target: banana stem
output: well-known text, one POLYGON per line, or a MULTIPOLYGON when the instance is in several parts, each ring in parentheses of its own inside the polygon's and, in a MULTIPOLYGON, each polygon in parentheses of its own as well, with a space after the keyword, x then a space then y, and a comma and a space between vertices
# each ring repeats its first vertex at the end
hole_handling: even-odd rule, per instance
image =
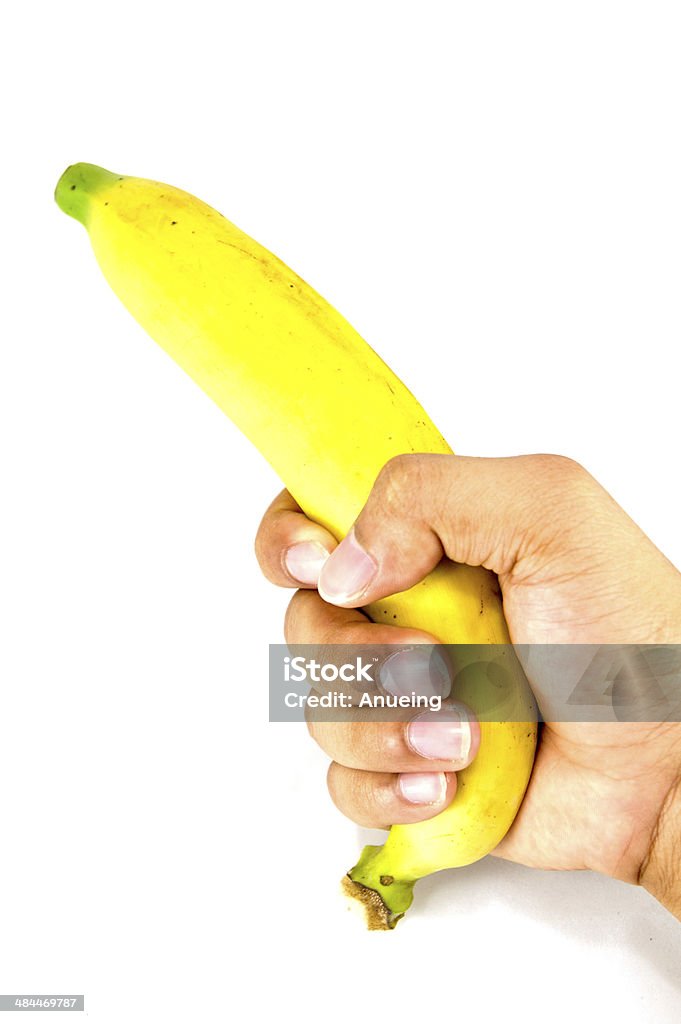
POLYGON ((390 857, 385 846, 366 846, 363 851, 357 864, 342 881, 343 889, 347 896, 360 902, 365 912, 367 925, 370 930, 392 930, 404 915, 412 903, 415 880, 398 879, 390 873, 391 867, 389 863, 390 857))
POLYGON ((90 206, 92 197, 101 189, 112 186, 116 181, 122 181, 122 177, 93 164, 81 163, 69 166, 58 181, 55 192, 55 199, 61 210, 87 227, 90 206))

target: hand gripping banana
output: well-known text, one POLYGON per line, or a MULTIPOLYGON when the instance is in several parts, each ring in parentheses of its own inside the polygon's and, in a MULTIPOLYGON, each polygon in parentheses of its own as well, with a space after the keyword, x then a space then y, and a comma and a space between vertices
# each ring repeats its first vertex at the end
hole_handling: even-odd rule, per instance
MULTIPOLYGON (((348 532, 384 463, 394 456, 409 452, 452 453, 450 448, 410 392, 339 313, 281 261, 214 210, 184 191, 154 181, 117 175, 89 163, 69 166, 56 187, 57 204, 87 228, 97 260, 111 287, 142 326, 238 426, 268 460, 308 516, 320 522, 339 539, 348 532)), ((513 823, 531 774, 536 740, 536 711, 526 679, 510 648, 504 648, 508 671, 492 676, 472 664, 459 667, 456 696, 475 710, 500 707, 499 721, 482 721, 480 751, 471 766, 459 773, 456 797, 448 808, 427 822, 392 827, 384 847, 367 847, 343 883, 365 906, 369 928, 392 928, 410 906, 414 881, 433 872, 474 862, 494 849, 513 823)), ((431 632, 444 644, 509 644, 496 577, 485 570, 443 562, 419 585, 368 607, 370 617, 431 632)))

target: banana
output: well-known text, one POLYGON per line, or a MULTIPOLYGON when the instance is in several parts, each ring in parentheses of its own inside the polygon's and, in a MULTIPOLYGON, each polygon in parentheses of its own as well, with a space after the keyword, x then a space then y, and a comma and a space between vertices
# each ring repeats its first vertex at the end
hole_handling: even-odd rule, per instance
MULTIPOLYGON (((340 539, 350 529, 383 465, 393 456, 411 452, 452 453, 450 448, 414 397, 348 322, 292 270, 217 212, 185 191, 154 181, 114 174, 89 163, 69 166, 58 182, 55 197, 60 208, 86 226, 95 255, 109 284, 138 322, 222 409, 265 456, 306 513, 340 539)), ((482 716, 480 750, 473 764, 459 774, 456 798, 446 810, 424 823, 393 827, 383 847, 367 847, 344 881, 345 889, 364 904, 369 928, 393 928, 411 904, 414 882, 432 872, 471 863, 488 854, 506 834, 520 806, 531 773, 536 741, 536 713, 530 689, 510 646, 498 647, 497 663, 507 671, 491 671, 460 646, 456 694, 482 716), (498 721, 484 721, 489 707, 499 708, 498 721)), ((429 631, 446 645, 510 644, 496 577, 484 569, 442 562, 423 582, 405 592, 374 603, 367 610, 372 619, 429 631)))

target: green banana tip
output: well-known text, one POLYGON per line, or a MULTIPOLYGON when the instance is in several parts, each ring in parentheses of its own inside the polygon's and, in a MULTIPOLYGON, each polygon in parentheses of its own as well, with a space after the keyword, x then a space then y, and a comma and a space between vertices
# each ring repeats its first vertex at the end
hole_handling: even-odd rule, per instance
POLYGON ((366 926, 370 930, 392 930, 412 904, 415 878, 408 875, 405 870, 407 866, 387 845, 381 846, 365 846, 357 863, 342 881, 342 887, 353 909, 363 908, 366 926))
POLYGON ((55 200, 62 211, 86 226, 92 197, 98 192, 118 180, 122 180, 122 176, 116 174, 96 165, 87 163, 76 163, 68 167, 60 177, 55 190, 55 200))

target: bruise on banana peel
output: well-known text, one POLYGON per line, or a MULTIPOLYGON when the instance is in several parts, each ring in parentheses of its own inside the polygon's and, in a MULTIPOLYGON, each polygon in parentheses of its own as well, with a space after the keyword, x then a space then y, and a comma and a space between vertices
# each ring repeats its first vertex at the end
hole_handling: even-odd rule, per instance
MULTIPOLYGON (((386 461, 409 452, 452 454, 450 447, 410 391, 334 308, 283 262, 216 211, 185 191, 152 180, 115 174, 92 164, 80 163, 68 167, 57 184, 55 198, 62 210, 86 226, 96 258, 109 284, 138 322, 247 436, 269 462, 308 516, 323 524, 338 540, 348 532, 386 461)), ((495 576, 483 569, 444 562, 412 589, 370 605, 369 617, 431 632, 442 644, 457 645, 457 696, 481 718, 481 744, 475 761, 460 774, 453 804, 428 822, 392 828, 384 847, 367 847, 344 886, 371 909, 370 927, 382 919, 391 929, 408 909, 415 880, 437 870, 471 863, 490 852, 510 828, 529 780, 536 742, 536 714, 527 681, 509 646, 501 647, 505 683, 493 686, 483 666, 476 664, 466 645, 510 644, 495 576), (492 696, 500 708, 498 721, 486 721, 492 696)))

